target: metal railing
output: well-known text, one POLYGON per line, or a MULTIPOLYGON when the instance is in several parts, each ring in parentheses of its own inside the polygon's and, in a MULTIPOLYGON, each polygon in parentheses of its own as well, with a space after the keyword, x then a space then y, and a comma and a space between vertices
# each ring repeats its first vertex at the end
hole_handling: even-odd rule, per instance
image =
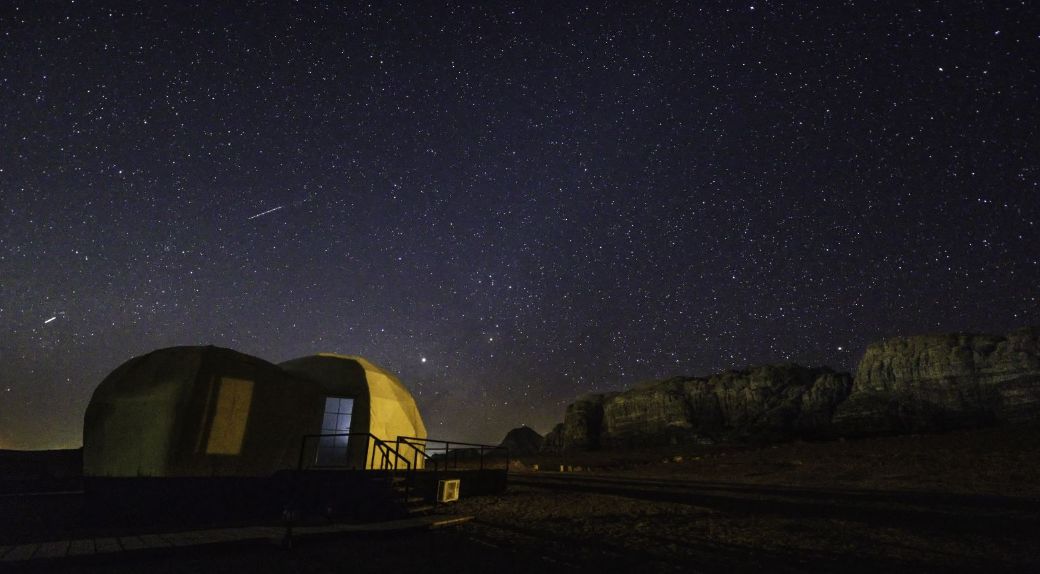
POLYGON ((411 468, 420 469, 420 463, 428 468, 432 464, 434 471, 460 469, 460 453, 463 465, 467 465, 476 459, 478 470, 484 470, 489 458, 493 457, 497 453, 502 455, 507 472, 509 461, 507 448, 501 446, 416 437, 400 436, 396 439, 397 451, 401 452, 402 445, 410 448, 412 452, 411 468))
POLYGON ((350 456, 349 442, 343 446, 344 465, 317 464, 323 446, 319 442, 312 451, 307 450, 309 441, 319 441, 323 438, 352 437, 365 437, 368 441, 364 459, 366 463, 362 468, 392 470, 421 470, 425 468, 437 471, 473 467, 483 470, 500 457, 508 471, 508 449, 502 446, 406 436, 399 436, 392 442, 385 441, 369 433, 361 432, 311 434, 302 436, 297 470, 306 468, 325 469, 348 468, 359 459, 350 456), (305 465, 309 451, 315 460, 315 464, 305 465), (402 453, 411 451, 410 457, 402 453))
MULTIPOLYGON (((308 441, 313 440, 319 441, 314 450, 314 458, 317 459, 322 449, 320 439, 325 438, 348 437, 348 443, 342 447, 345 460, 349 455, 349 437, 366 437, 368 441, 364 460, 368 461, 364 468, 374 469, 401 470, 411 470, 414 465, 396 449, 386 442, 370 433, 358 432, 346 432, 344 433, 310 434, 302 436, 297 470, 303 470, 308 451, 308 441), (377 468, 376 464, 377 460, 381 463, 377 468)), ((339 465, 313 464, 307 468, 329 469, 349 467, 349 463, 339 465)))

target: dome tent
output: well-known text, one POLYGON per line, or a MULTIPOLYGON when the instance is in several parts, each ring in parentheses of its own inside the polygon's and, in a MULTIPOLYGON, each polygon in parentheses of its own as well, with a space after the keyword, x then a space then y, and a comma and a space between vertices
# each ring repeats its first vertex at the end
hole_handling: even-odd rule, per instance
MULTIPOLYGON (((330 403, 334 406, 333 420, 343 421, 344 406, 348 427, 355 432, 369 432, 369 424, 399 418, 396 412, 413 412, 419 426, 408 427, 425 432, 413 399, 394 377, 360 358, 336 358, 342 363, 333 375, 316 370, 314 377, 304 376, 308 369, 295 367, 300 360, 305 367, 312 365, 311 357, 289 362, 286 368, 232 350, 215 347, 174 347, 161 349, 127 361, 104 379, 92 395, 84 421, 84 475, 89 476, 180 476, 269 476, 280 470, 297 468, 302 436, 326 432, 330 403), (397 406, 386 395, 384 378, 394 383, 388 387, 402 406, 397 406), (349 404, 357 400, 359 417, 351 423, 349 404), (368 408, 367 418, 361 415, 362 405, 368 408)), ((325 451, 312 444, 304 454, 305 460, 364 469, 368 441, 342 442, 325 451)), ((397 438, 377 432, 376 436, 391 442, 397 438)))
POLYGON ((264 476, 283 468, 294 468, 298 455, 300 430, 319 427, 321 391, 316 383, 292 378, 274 364, 228 349, 213 347, 173 347, 154 351, 126 362, 105 378, 93 393, 84 418, 84 474, 88 476, 264 476))
MULTIPOLYGON (((314 381, 322 385, 328 397, 345 397, 352 400, 352 426, 347 427, 357 432, 365 429, 376 437, 388 443, 394 443, 399 436, 426 438, 427 432, 414 398, 396 377, 380 367, 361 357, 324 353, 283 362, 279 366, 292 375, 314 381)), ((351 463, 366 468, 381 468, 383 463, 379 456, 366 460, 358 458, 359 449, 351 449, 350 455, 351 463)), ((326 412, 321 433, 334 433, 346 430, 342 424, 343 416, 339 417, 338 428, 329 421, 330 413, 326 412)), ((416 456, 409 448, 402 446, 400 454, 417 467, 422 467, 422 456, 416 456)), ((333 439, 323 439, 326 449, 333 439)))

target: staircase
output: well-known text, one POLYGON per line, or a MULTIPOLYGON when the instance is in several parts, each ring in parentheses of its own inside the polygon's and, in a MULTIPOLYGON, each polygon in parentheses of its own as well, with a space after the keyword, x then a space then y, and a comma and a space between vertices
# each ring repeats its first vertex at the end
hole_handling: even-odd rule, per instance
POLYGON ((401 510, 402 514, 409 517, 424 516, 430 514, 434 511, 435 506, 431 504, 423 497, 416 494, 410 483, 409 475, 395 472, 389 475, 390 488, 401 510))
POLYGON ((382 520, 427 516, 438 510, 434 501, 438 480, 442 478, 458 479, 461 474, 467 474, 467 493, 499 493, 504 491, 508 472, 508 451, 499 446, 452 442, 416 437, 398 436, 391 444, 370 433, 347 432, 327 434, 311 434, 302 436, 296 471, 286 472, 286 515, 295 520, 317 519, 326 521, 353 520, 382 520), (369 442, 367 458, 362 465, 317 465, 317 440, 329 437, 358 437, 369 442), (490 468, 495 457, 504 465, 501 469, 490 468), (403 448, 410 457, 398 452, 403 448))

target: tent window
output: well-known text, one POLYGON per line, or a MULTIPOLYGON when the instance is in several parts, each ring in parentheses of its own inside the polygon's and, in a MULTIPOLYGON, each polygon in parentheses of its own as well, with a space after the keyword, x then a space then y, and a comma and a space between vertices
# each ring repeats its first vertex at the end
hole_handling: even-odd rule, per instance
MULTIPOLYGON (((326 399, 321 434, 324 435, 346 433, 350 433, 353 402, 353 398, 327 397, 326 399)), ((322 466, 342 466, 347 464, 347 454, 348 436, 321 436, 319 440, 317 455, 317 465, 322 466)))
POLYGON ((238 455, 241 451, 250 409, 254 382, 247 380, 225 377, 220 380, 215 413, 211 425, 206 450, 206 454, 231 455, 238 455))

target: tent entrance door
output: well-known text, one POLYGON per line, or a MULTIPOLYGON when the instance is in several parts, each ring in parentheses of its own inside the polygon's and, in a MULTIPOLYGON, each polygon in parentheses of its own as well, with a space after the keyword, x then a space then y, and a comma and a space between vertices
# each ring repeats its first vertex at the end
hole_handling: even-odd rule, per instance
MULTIPOLYGON (((326 435, 333 435, 350 432, 353 403, 353 398, 335 397, 326 397, 321 434, 326 435)), ((333 467, 344 467, 348 465, 348 450, 349 436, 320 436, 315 461, 316 466, 333 467)))

